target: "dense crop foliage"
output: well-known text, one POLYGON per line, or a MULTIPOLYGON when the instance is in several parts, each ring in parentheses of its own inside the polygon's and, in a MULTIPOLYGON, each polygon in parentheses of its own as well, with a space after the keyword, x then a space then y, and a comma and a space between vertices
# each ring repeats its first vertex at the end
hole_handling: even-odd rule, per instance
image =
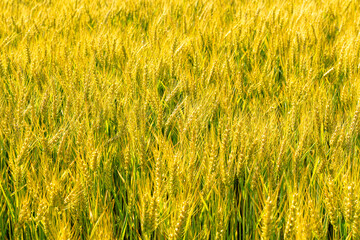
POLYGON ((360 2, 356 0, 301 1, 297 0, 251 1, 235 0, 0 0, 0 239, 360 239, 360 101, 360 64, 360 2))

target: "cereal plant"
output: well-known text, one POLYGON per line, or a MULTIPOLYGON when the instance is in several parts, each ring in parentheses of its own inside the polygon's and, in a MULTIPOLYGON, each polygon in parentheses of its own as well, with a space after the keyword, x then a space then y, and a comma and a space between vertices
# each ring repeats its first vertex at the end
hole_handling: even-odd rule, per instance
POLYGON ((12 240, 23 239, 146 239, 261 239, 265 240, 296 239, 360 239, 360 1, 352 0, 120 0, 0 0, 0 239, 12 240))

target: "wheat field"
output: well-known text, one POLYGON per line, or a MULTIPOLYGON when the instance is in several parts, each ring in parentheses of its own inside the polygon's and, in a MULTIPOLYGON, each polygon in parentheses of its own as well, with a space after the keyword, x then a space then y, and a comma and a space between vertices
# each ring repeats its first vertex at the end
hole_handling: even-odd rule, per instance
POLYGON ((360 239, 360 57, 360 1, 355 0, 112 0, 0 0, 0 239, 67 239, 264 239, 360 239))

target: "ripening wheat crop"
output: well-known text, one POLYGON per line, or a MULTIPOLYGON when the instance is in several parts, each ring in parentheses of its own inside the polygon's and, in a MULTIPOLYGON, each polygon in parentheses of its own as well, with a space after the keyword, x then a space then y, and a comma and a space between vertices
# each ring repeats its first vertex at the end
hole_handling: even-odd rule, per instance
POLYGON ((290 239, 360 239, 360 0, 119 0, 0 0, 0 239, 55 239, 146 239, 255 239, 271 240, 290 239))

